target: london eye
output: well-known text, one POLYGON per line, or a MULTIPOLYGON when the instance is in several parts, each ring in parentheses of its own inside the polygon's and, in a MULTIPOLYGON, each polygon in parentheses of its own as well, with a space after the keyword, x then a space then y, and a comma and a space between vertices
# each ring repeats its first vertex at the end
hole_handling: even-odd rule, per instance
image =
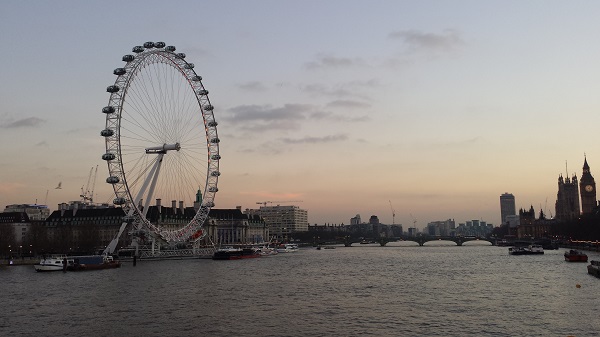
POLYGON ((106 249, 113 251, 126 223, 132 224, 133 229, 150 231, 154 236, 172 243, 201 239, 205 234, 202 227, 214 202, 219 176, 219 141, 217 127, 207 90, 202 83, 202 77, 195 72, 193 63, 186 62, 186 54, 176 52, 175 46, 168 46, 163 42, 147 42, 140 46, 134 46, 132 53, 122 56, 123 66, 113 70, 116 81, 106 89, 110 96, 108 103, 102 110, 106 117, 105 127, 100 133, 105 139, 106 150, 101 158, 107 162, 109 174, 105 181, 113 186, 115 197, 112 203, 123 208, 126 215, 125 220, 117 237, 106 249), (148 211, 155 199, 158 207, 159 200, 185 205, 188 211, 193 204, 193 214, 178 224, 163 225, 149 220, 148 211))

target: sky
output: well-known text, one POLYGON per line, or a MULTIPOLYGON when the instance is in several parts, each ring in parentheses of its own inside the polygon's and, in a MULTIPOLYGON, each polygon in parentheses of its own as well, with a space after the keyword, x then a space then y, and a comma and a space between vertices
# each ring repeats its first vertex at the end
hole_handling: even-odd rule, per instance
POLYGON ((77 199, 97 165, 94 201, 108 202, 115 198, 111 186, 104 182, 109 170, 100 156, 106 151, 100 133, 106 121, 101 109, 109 100, 106 87, 114 83, 113 69, 122 65, 121 57, 146 41, 163 41, 186 53, 210 94, 221 143, 219 190, 215 199, 216 208, 257 208, 257 202, 278 201, 307 209, 310 224, 346 224, 358 213, 364 221, 374 214, 383 223, 423 228, 428 222, 454 219, 457 224, 474 219, 500 225, 500 194, 514 193, 517 209, 531 207, 553 215, 559 175, 581 174, 585 154, 592 174, 600 176, 600 154, 598 130, 600 123, 600 42, 600 1, 316 1, 257 0, 253 1, 28 1, 6 0, 0 2, 0 150, 0 204, 37 203, 56 209, 59 203, 77 199))

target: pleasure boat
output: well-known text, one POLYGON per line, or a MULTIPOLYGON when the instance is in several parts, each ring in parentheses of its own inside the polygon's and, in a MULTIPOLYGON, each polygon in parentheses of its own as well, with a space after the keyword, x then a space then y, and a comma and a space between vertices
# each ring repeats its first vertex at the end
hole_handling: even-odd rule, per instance
POLYGON ((529 255, 544 254, 543 246, 535 244, 533 244, 526 247, 517 246, 515 247, 510 247, 509 250, 509 254, 512 255, 529 255))
POLYGON ((572 262, 587 262, 588 260, 588 256, 584 253, 581 251, 571 249, 571 250, 565 252, 564 255, 565 261, 572 262))
POLYGON ((286 244, 279 245, 276 250, 280 253, 285 253, 296 252, 300 249, 299 248, 297 244, 288 243, 286 244))
POLYGON ((592 275, 600 278, 600 261, 596 261, 592 260, 588 266, 587 265, 588 274, 590 274, 592 275))
POLYGON ((69 266, 72 266, 74 262, 72 258, 64 255, 58 255, 54 256, 45 256, 41 259, 39 264, 34 265, 34 267, 37 272, 60 271, 66 271, 69 266))

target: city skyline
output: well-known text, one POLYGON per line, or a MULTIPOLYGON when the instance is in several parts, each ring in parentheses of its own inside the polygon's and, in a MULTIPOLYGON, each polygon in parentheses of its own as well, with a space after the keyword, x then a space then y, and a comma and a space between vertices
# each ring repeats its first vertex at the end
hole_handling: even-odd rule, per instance
POLYGON ((344 1, 263 1, 181 2, 176 6, 155 1, 107 2, 95 3, 7 1, 0 3, 0 42, 3 46, 0 88, 0 141, 4 144, 0 166, 0 205, 37 202, 56 210, 56 204, 78 199, 92 168, 98 167, 95 189, 95 202, 111 202, 113 189, 104 181, 109 173, 103 160, 104 140, 99 134, 105 123, 101 110, 110 98, 105 87, 114 83, 113 69, 122 65, 121 57, 146 41, 164 41, 186 54, 210 92, 221 142, 221 175, 214 208, 258 208, 257 202, 303 200, 295 204, 308 211, 309 224, 345 223, 359 213, 364 220, 375 214, 385 224, 393 223, 422 228, 432 221, 482 219, 497 226, 501 224, 498 198, 505 191, 514 195, 516 207, 554 213, 558 175, 581 177, 585 154, 592 175, 600 171, 600 151, 594 147, 600 107, 597 59, 600 55, 600 47, 592 43, 600 26, 596 19, 600 4, 589 1, 569 3, 555 1, 542 3, 457 1, 453 2, 419 1, 390 2, 344 1))

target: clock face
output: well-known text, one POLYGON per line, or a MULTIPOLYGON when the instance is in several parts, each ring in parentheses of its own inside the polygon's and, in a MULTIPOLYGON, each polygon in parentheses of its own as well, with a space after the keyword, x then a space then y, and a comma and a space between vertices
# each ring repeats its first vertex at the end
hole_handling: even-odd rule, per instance
POLYGON ((593 189, 594 189, 592 185, 586 185, 585 188, 586 191, 589 192, 593 191, 593 189))

